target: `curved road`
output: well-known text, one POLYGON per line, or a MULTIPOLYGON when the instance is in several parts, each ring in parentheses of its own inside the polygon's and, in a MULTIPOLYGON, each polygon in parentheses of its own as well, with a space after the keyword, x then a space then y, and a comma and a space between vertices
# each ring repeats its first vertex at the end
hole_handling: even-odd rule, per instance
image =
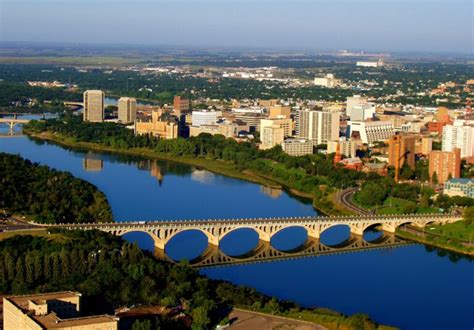
POLYGON ((354 194, 358 191, 358 188, 349 188, 339 192, 337 198, 337 202, 342 205, 346 208, 360 215, 371 215, 372 213, 356 205, 352 202, 352 198, 354 194))

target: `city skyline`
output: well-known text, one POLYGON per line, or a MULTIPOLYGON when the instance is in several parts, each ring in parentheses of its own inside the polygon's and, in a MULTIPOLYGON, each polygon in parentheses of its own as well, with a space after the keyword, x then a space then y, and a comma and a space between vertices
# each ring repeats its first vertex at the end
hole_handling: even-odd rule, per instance
POLYGON ((273 1, 234 0, 225 2, 214 0, 203 0, 157 1, 139 0, 132 4, 117 0, 109 0, 99 3, 88 0, 63 1, 58 0, 4 0, 0 6, 1 23, 0 28, 0 42, 47 42, 81 44, 163 45, 201 47, 336 50, 340 49, 395 52, 473 53, 473 3, 467 0, 443 1, 433 0, 399 1, 343 0, 330 2, 325 0, 316 1, 298 0, 289 3, 281 0, 273 1))

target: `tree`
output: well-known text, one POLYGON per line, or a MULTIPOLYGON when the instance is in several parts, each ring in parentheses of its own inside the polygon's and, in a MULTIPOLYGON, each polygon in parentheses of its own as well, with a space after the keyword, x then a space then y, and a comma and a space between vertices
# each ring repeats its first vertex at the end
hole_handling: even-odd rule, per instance
POLYGON ((192 310, 191 315, 193 320, 192 325, 192 329, 198 330, 207 328, 211 321, 211 320, 208 314, 208 310, 204 307, 200 306, 192 310))
POLYGON ((381 205, 385 199, 387 194, 386 190, 380 185, 376 183, 372 182, 366 182, 363 186, 361 190, 357 195, 357 198, 359 202, 366 206, 370 206, 381 205))
POLYGON ((472 206, 465 209, 463 215, 464 219, 468 225, 470 225, 474 224, 474 206, 472 206))

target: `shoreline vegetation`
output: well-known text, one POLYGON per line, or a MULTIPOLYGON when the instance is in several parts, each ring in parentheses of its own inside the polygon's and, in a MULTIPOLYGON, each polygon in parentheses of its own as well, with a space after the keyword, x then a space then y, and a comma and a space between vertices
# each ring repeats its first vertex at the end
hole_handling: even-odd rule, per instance
POLYGON ((472 220, 467 219, 459 222, 443 225, 432 225, 424 229, 419 229, 410 227, 404 230, 398 229, 395 234, 401 237, 430 246, 438 248, 470 257, 474 257, 474 226, 472 220))
MULTIPOLYGON (((255 151, 253 145, 239 146, 237 142, 210 136, 202 135, 192 141, 180 139, 173 141, 156 139, 148 137, 134 137, 132 132, 118 125, 107 125, 84 123, 76 118, 69 118, 61 122, 55 121, 31 122, 25 126, 24 130, 27 135, 37 139, 49 141, 70 148, 127 155, 187 164, 223 175, 263 185, 272 188, 281 189, 296 197, 311 200, 314 208, 323 215, 350 215, 354 214, 336 201, 337 183, 342 182, 340 176, 345 176, 349 184, 355 185, 357 180, 357 172, 332 167, 332 157, 313 155, 319 158, 291 157, 283 153, 278 147, 267 151, 255 151), (236 156, 224 160, 228 143, 231 147, 230 153, 242 154, 244 165, 236 156), (134 143, 148 145, 145 147, 132 147, 134 143), (94 140, 90 135, 95 133, 102 136, 94 140), (144 143, 136 139, 148 139, 144 143), (306 190, 297 189, 296 184, 306 190), (186 151, 172 151, 178 148, 186 151), (196 152, 193 148, 200 149, 196 152), (220 156, 215 155, 220 152, 220 156)), ((364 192, 372 196, 382 189, 379 195, 384 196, 389 200, 404 202, 403 196, 414 201, 418 195, 425 197, 425 191, 418 192, 418 188, 405 184, 393 185, 389 177, 369 176, 365 177, 364 192), (378 179, 381 184, 379 189, 365 189, 375 187, 378 179), (393 198, 388 192, 393 189, 393 198)), ((455 252, 466 253, 464 249, 458 249, 452 244, 444 244, 438 239, 422 242, 441 248, 448 248, 455 252)), ((406 204, 396 208, 394 213, 410 213, 406 204)), ((417 214, 435 210, 429 207, 415 209, 417 214)), ((409 238, 407 234, 400 233, 400 237, 409 238)), ((412 237, 416 241, 421 242, 420 237, 412 237)), ((356 198, 355 202, 359 205, 364 205, 356 198)))
POLYGON ((111 208, 105 195, 94 185, 84 180, 75 177, 70 173, 53 169, 47 166, 34 163, 19 156, 0 152, 0 208, 15 213, 21 213, 38 223, 55 224, 60 222, 67 223, 90 222, 112 222, 111 208))
POLYGON ((326 198, 331 196, 326 196, 319 199, 308 193, 303 192, 288 186, 275 178, 256 173, 250 170, 239 171, 233 164, 219 160, 212 160, 204 158, 200 158, 180 156, 174 156, 157 152, 146 148, 135 148, 119 149, 104 146, 98 143, 88 142, 79 142, 58 133, 44 132, 36 133, 27 129, 23 131, 29 137, 50 142, 66 147, 76 149, 109 153, 140 157, 151 159, 167 161, 190 165, 207 170, 214 173, 262 185, 269 188, 280 189, 292 195, 312 202, 314 208, 322 215, 349 215, 353 213, 343 208, 336 208, 333 202, 333 198, 326 198))
MULTIPOLYGON (((218 324, 225 324, 229 322, 227 315, 234 307, 265 314, 318 324, 333 330, 356 330, 360 329, 375 330, 387 330, 396 328, 377 324, 364 314, 354 314, 350 316, 325 308, 303 308, 291 302, 281 300, 267 296, 247 287, 235 285, 225 281, 212 280, 192 269, 184 262, 177 264, 158 260, 149 252, 140 250, 136 244, 125 242, 122 238, 97 231, 70 231, 53 228, 39 236, 20 235, 0 240, 0 291, 16 294, 70 290, 76 290, 81 292, 89 312, 111 313, 118 308, 125 306, 138 305, 159 307, 167 310, 178 309, 183 317, 177 318, 167 315, 151 315, 145 318, 154 328, 193 329, 212 329, 218 324)), ((137 322, 144 322, 142 317, 137 322)))

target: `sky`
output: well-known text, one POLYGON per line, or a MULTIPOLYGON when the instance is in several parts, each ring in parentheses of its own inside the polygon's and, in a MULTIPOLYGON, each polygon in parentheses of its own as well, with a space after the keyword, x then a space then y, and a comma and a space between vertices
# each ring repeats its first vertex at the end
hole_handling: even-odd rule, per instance
POLYGON ((111 44, 122 44, 244 48, 304 49, 313 50, 338 50, 342 49, 374 51, 473 53, 474 35, 474 0, 127 0, 0 0, 0 41, 111 44))

